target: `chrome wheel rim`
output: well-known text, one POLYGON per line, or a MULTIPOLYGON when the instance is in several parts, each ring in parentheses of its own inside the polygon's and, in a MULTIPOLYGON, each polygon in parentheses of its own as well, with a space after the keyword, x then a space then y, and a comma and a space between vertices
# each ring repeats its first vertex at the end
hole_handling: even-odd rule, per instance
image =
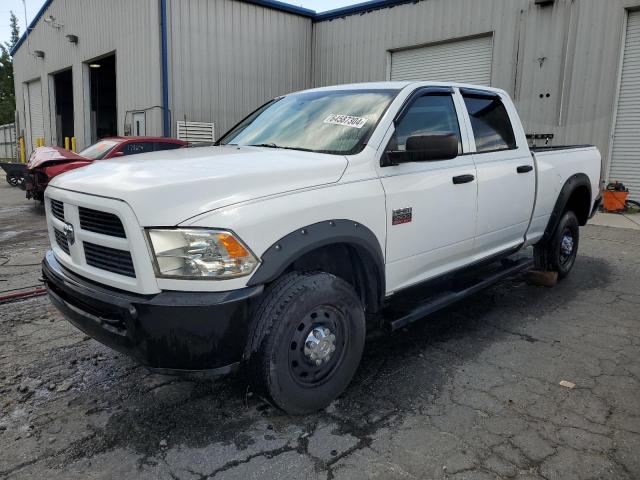
POLYGON ((575 247, 575 243, 573 235, 570 229, 566 229, 563 233, 560 244, 560 261, 563 265, 569 262, 573 256, 575 247))

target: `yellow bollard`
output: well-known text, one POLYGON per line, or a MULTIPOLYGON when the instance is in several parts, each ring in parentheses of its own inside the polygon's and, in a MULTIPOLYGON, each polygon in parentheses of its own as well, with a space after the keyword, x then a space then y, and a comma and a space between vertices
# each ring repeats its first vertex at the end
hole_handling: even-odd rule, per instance
POLYGON ((20 159, 21 163, 25 163, 26 161, 26 156, 24 138, 20 136, 19 141, 20 159))
POLYGON ((74 152, 76 152, 76 141, 75 137, 71 137, 71 150, 74 152))
POLYGON ((65 137, 64 140, 64 148, 67 150, 69 150, 70 145, 69 140, 70 140, 69 137, 65 137))

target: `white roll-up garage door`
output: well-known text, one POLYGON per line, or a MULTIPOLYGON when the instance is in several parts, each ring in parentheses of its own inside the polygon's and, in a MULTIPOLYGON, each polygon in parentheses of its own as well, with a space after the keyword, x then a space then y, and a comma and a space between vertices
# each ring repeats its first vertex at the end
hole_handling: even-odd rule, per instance
POLYGON ((42 102, 41 80, 37 80, 28 83, 28 98, 31 133, 31 142, 33 147, 35 147, 37 138, 44 138, 44 122, 42 102))
POLYGON ((619 98, 614 135, 609 181, 617 180, 625 184, 630 189, 630 198, 640 201, 640 12, 631 12, 628 19, 619 98))
POLYGON ((491 82, 493 40, 491 35, 477 38, 455 41, 422 47, 396 51, 392 53, 391 64, 391 80, 428 80, 467 83, 490 86, 491 82))

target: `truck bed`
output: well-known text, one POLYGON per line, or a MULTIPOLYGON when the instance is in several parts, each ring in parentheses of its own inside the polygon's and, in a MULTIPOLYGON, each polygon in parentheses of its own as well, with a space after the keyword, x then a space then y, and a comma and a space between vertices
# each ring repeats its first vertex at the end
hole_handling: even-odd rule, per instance
POLYGON ((550 146, 530 149, 535 160, 537 173, 536 200, 529 230, 527 236, 527 243, 531 244, 536 242, 543 234, 559 194, 564 185, 569 179, 578 175, 584 175, 589 179, 591 194, 590 205, 594 202, 599 193, 601 169, 601 157, 597 148, 591 145, 578 145, 568 146, 550 146))
POLYGON ((593 148, 595 145, 586 144, 581 145, 566 145, 550 146, 534 147, 530 147, 530 151, 535 153, 539 152, 552 151, 557 151, 575 149, 589 148, 593 148))

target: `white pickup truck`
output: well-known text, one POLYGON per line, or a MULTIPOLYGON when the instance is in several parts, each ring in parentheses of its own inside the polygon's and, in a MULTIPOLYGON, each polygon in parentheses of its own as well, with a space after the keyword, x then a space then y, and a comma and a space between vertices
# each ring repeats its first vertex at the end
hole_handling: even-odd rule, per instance
POLYGON ((146 366, 163 371, 205 370, 225 374, 244 364, 254 386, 276 405, 294 415, 324 408, 347 387, 361 360, 369 318, 388 307, 395 315, 381 315, 388 328, 399 328, 536 262, 538 268, 568 275, 576 259, 580 226, 585 224, 598 207, 601 159, 597 148, 586 146, 547 148, 531 151, 512 101, 504 91, 492 88, 430 82, 385 82, 321 88, 285 95, 266 103, 233 128, 213 147, 158 152, 94 164, 56 177, 46 190, 47 219, 52 248, 43 261, 43 275, 52 302, 82 331, 114 349, 132 355, 146 366), (409 288, 428 285, 421 302, 392 306, 409 288), (535 254, 513 259, 514 254, 532 245, 535 254))

